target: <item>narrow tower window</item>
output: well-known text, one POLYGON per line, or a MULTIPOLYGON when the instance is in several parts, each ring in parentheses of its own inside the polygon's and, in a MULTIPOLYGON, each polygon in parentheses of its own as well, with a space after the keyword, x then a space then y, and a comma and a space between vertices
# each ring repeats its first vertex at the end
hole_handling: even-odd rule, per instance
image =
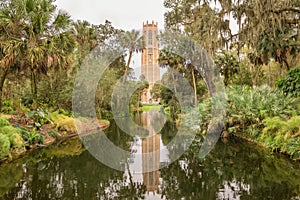
POLYGON ((152 45, 153 36, 152 35, 152 30, 149 30, 148 35, 148 44, 151 45, 152 45))

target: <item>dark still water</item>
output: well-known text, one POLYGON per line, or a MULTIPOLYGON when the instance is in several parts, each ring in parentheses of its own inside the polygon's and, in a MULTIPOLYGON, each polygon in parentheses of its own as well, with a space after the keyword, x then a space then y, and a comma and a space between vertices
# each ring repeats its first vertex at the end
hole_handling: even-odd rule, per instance
MULTIPOLYGON (((194 142, 186 152, 176 162, 168 163, 172 155, 172 148, 181 148, 172 146, 166 146, 175 135, 177 130, 174 124, 167 122, 160 133, 146 139, 129 136, 122 131, 112 122, 110 127, 105 131, 106 136, 115 144, 121 148, 132 152, 130 156, 120 163, 124 171, 114 170, 101 163, 90 154, 83 146, 79 138, 73 138, 51 147, 40 150, 8 164, 0 164, 0 199, 35 199, 39 200, 50 199, 84 199, 88 200, 97 199, 191 199, 196 200, 233 199, 250 200, 255 199, 262 200, 266 199, 277 200, 300 200, 300 165, 277 155, 271 155, 264 150, 253 145, 236 139, 220 140, 215 147, 204 160, 198 159, 199 142, 194 142), (143 171, 148 166, 164 167, 159 170, 151 172, 143 171), (152 150, 160 150, 160 154, 151 156, 152 150), (142 153, 147 153, 148 157, 142 156, 136 156, 142 153)), ((144 113, 136 119, 141 124, 147 124, 152 114, 144 113)))

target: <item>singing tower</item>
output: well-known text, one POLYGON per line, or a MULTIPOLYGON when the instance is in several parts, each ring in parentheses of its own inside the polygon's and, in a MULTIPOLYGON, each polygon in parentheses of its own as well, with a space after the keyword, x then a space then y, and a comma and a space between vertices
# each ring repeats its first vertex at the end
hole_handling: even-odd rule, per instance
POLYGON ((158 60, 159 54, 158 33, 158 23, 153 21, 152 20, 152 23, 145 22, 147 23, 143 23, 143 35, 145 42, 145 48, 142 53, 142 68, 141 72, 142 74, 149 83, 149 88, 143 94, 141 100, 142 98, 142 103, 157 103, 156 100, 152 99, 151 94, 150 92, 153 87, 155 82, 159 80, 160 80, 160 70, 158 60))

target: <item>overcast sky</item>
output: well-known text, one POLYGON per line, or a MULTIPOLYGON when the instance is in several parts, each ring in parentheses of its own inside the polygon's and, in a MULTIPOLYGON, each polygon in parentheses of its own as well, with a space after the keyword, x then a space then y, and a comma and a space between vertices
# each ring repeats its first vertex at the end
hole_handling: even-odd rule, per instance
POLYGON ((150 23, 153 20, 159 23, 159 29, 163 29, 164 18, 163 17, 165 10, 163 6, 163 0, 56 0, 55 4, 61 9, 65 10, 70 13, 73 19, 75 20, 79 19, 88 21, 94 24, 100 24, 104 23, 106 19, 112 22, 112 24, 114 27, 126 30, 137 29, 141 29, 143 21, 149 20, 150 23))
MULTIPOLYGON (((73 20, 85 20, 95 25, 102 24, 107 20, 112 22, 113 27, 125 30, 141 30, 143 22, 149 21, 150 24, 153 20, 158 23, 158 28, 163 30, 164 26, 164 17, 165 9, 163 6, 163 0, 56 0, 55 4, 58 6, 58 9, 62 9, 67 11, 71 16, 73 20)), ((135 54, 132 61, 131 66, 135 71, 135 75, 137 79, 140 74, 141 61, 140 54, 135 54)))
MULTIPOLYGON (((149 21, 151 24, 152 20, 158 23, 158 27, 160 30, 164 29, 164 14, 166 10, 163 5, 163 0, 56 0, 55 4, 58 6, 58 9, 62 9, 67 11, 71 16, 73 20, 85 20, 95 25, 102 24, 107 20, 112 22, 113 27, 125 30, 141 30, 143 22, 149 21)), ((140 73, 140 55, 135 54, 130 67, 135 68, 137 78, 140 73)), ((234 31, 235 27, 232 27, 234 31)))

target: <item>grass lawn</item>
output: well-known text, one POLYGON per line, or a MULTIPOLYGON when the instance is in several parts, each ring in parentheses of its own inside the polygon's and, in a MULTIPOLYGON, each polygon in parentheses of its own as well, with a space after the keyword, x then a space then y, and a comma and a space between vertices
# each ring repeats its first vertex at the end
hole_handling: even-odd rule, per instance
POLYGON ((143 105, 140 109, 140 111, 160 111, 161 105, 143 105))

